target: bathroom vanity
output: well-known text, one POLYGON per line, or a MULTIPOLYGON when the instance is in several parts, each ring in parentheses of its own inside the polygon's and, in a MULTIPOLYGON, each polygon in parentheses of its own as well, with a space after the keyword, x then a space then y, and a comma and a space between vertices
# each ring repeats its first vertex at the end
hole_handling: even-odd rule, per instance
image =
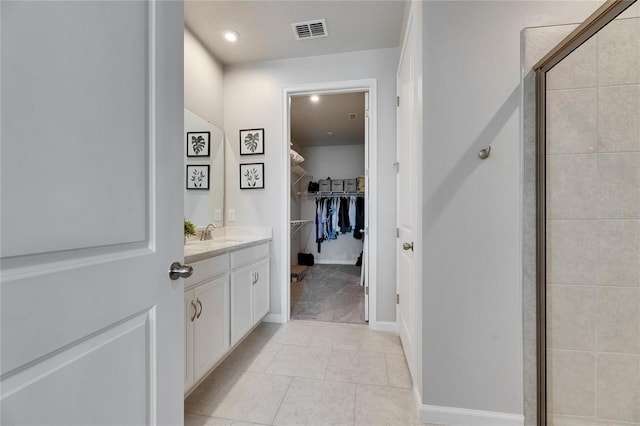
POLYGON ((185 262, 193 266, 193 275, 185 280, 185 375, 184 390, 186 394, 226 357, 231 350, 260 322, 269 311, 270 305, 270 278, 269 263, 271 234, 263 232, 250 235, 228 235, 217 237, 207 241, 189 241, 185 246, 185 262))

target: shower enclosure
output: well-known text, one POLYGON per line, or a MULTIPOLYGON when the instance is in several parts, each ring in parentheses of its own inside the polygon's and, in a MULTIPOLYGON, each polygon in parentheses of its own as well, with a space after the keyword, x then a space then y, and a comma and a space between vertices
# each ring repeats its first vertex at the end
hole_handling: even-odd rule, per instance
POLYGON ((537 231, 538 424, 587 425, 640 425, 640 18, 621 15, 634 1, 609 1, 550 52, 534 68, 536 73, 537 231))

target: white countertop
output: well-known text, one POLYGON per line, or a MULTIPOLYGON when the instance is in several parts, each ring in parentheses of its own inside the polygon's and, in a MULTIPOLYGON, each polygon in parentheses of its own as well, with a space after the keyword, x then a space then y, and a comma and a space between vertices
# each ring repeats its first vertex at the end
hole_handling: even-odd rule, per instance
POLYGON ((272 229, 263 227, 259 228, 239 227, 226 227, 213 230, 211 240, 201 241, 195 236, 188 240, 184 247, 184 263, 191 263, 214 257, 232 251, 265 243, 272 240, 272 229))

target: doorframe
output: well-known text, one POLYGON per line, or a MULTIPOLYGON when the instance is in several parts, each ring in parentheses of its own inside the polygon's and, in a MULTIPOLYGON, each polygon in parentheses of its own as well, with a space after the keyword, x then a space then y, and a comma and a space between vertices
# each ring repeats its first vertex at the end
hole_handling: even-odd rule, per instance
MULTIPOLYGON (((290 319, 290 253, 291 247, 290 240, 290 192, 291 178, 289 140, 290 142, 290 96, 313 94, 331 94, 361 92, 369 92, 369 140, 365 147, 365 158, 368 163, 366 192, 367 196, 366 210, 368 217, 368 232, 365 238, 369 238, 369 249, 368 258, 377 259, 378 224, 376 207, 378 202, 377 177, 377 78, 366 79, 325 82, 296 85, 283 88, 282 104, 283 108, 283 129, 284 139, 281 143, 285 144, 286 149, 282 150, 283 171, 281 184, 282 192, 281 207, 283 212, 281 225, 285 236, 282 248, 280 265, 282 272, 281 285, 281 307, 280 322, 287 323, 290 319)), ((369 328, 377 330, 377 262, 366 262, 368 268, 367 275, 369 286, 369 328)))

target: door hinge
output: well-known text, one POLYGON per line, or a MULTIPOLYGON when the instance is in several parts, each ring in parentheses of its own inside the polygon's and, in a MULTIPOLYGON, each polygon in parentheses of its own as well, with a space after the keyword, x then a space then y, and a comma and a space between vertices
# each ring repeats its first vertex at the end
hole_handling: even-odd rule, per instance
POLYGON ((396 304, 399 304, 400 298, 399 294, 396 294, 396 304))
POLYGON ((396 237, 399 238, 400 236, 400 232, 399 228, 396 228, 396 237))
POLYGON ((369 293, 369 288, 367 285, 365 288, 365 293, 368 297, 369 293))
POLYGON ((399 162, 397 161, 393 163, 393 165, 395 168, 396 173, 399 173, 399 162))
POLYGON ((397 104, 398 108, 400 104, 400 98, 401 97, 397 96, 397 104))
POLYGON ((365 117, 368 118, 369 118, 369 110, 365 110, 365 117))

